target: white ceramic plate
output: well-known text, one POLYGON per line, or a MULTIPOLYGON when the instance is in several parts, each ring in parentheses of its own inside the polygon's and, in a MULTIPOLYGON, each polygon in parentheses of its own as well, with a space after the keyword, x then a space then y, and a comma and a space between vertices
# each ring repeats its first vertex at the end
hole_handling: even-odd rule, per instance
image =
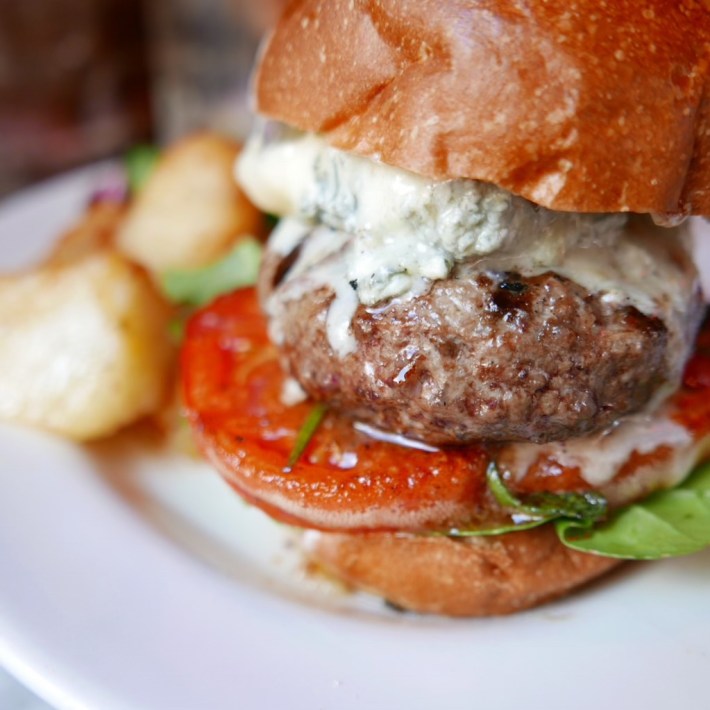
MULTIPOLYGON (((710 644, 710 551, 690 558, 626 568, 568 600, 510 618, 458 621, 388 613, 375 598, 347 595, 304 573, 287 531, 244 506, 206 466, 166 456, 134 438, 84 449, 36 432, 0 427, 0 661, 58 708, 94 708, 98 710, 218 710, 236 708, 286 708, 290 710, 377 708, 557 708, 642 707, 647 710, 675 707, 681 698, 686 707, 706 707, 710 644)), ((103 168, 94 168, 45 185, 0 205, 0 263, 9 269, 38 256, 79 211, 103 168)))

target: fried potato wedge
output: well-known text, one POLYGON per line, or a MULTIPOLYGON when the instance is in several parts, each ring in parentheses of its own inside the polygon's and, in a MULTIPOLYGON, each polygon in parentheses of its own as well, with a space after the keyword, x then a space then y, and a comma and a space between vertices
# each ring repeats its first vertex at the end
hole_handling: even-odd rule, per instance
POLYGON ((50 264, 30 272, 0 277, 0 418, 46 429, 76 440, 87 440, 105 436, 161 406, 168 392, 173 354, 167 333, 170 310, 158 294, 146 273, 116 253, 106 251, 91 254, 66 264, 50 264))
POLYGON ((214 134, 204 133, 186 138, 165 152, 135 200, 119 232, 117 244, 120 250, 155 274, 171 269, 198 267, 211 263, 226 253, 238 238, 246 234, 259 235, 264 231, 264 218, 239 189, 234 178, 234 164, 240 148, 236 142, 214 134))

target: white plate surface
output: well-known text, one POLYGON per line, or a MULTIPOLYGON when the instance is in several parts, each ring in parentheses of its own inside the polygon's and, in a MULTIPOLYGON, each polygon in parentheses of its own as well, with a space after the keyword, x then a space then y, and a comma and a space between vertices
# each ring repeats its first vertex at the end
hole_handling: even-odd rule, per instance
MULTIPOLYGON (((235 708, 279 708, 301 710, 370 708, 559 708, 640 707, 650 710, 672 707, 707 707, 710 660, 710 551, 688 558, 627 568, 567 600, 510 618, 460 621, 388 613, 376 599, 346 594, 305 573, 287 532, 240 502, 204 465, 167 456, 134 437, 84 449, 36 432, 2 426, 0 430, 0 661, 57 707, 109 710, 225 710, 235 708)), ((0 206, 0 265, 10 269, 37 257, 79 211, 98 176, 96 167, 41 186, 0 206)))

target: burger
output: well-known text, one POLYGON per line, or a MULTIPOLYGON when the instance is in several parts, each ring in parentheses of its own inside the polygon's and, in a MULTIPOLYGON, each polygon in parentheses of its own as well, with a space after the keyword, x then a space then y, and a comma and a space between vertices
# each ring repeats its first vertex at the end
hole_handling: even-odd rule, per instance
POLYGON ((279 521, 303 528, 306 551, 328 571, 405 609, 452 615, 507 614, 557 597, 613 568, 622 558, 647 559, 691 552, 710 544, 708 474, 690 472, 708 454, 710 439, 710 334, 701 330, 704 307, 685 217, 710 214, 710 8, 703 2, 556 0, 294 0, 265 42, 252 86, 260 120, 237 166, 238 179, 256 204, 280 219, 265 249, 258 289, 230 293, 196 315, 188 327, 182 359, 186 409, 203 452, 241 496, 279 521))

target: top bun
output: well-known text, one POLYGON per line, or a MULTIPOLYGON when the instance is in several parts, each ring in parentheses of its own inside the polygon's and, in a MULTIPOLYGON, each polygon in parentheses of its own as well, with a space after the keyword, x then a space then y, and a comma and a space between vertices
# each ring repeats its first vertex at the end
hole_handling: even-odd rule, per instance
POLYGON ((321 133, 332 145, 434 178, 470 178, 491 182, 550 209, 587 212, 632 212, 670 214, 710 214, 710 7, 707 0, 613 0, 294 0, 265 44, 255 83, 258 111, 304 130, 321 133))

